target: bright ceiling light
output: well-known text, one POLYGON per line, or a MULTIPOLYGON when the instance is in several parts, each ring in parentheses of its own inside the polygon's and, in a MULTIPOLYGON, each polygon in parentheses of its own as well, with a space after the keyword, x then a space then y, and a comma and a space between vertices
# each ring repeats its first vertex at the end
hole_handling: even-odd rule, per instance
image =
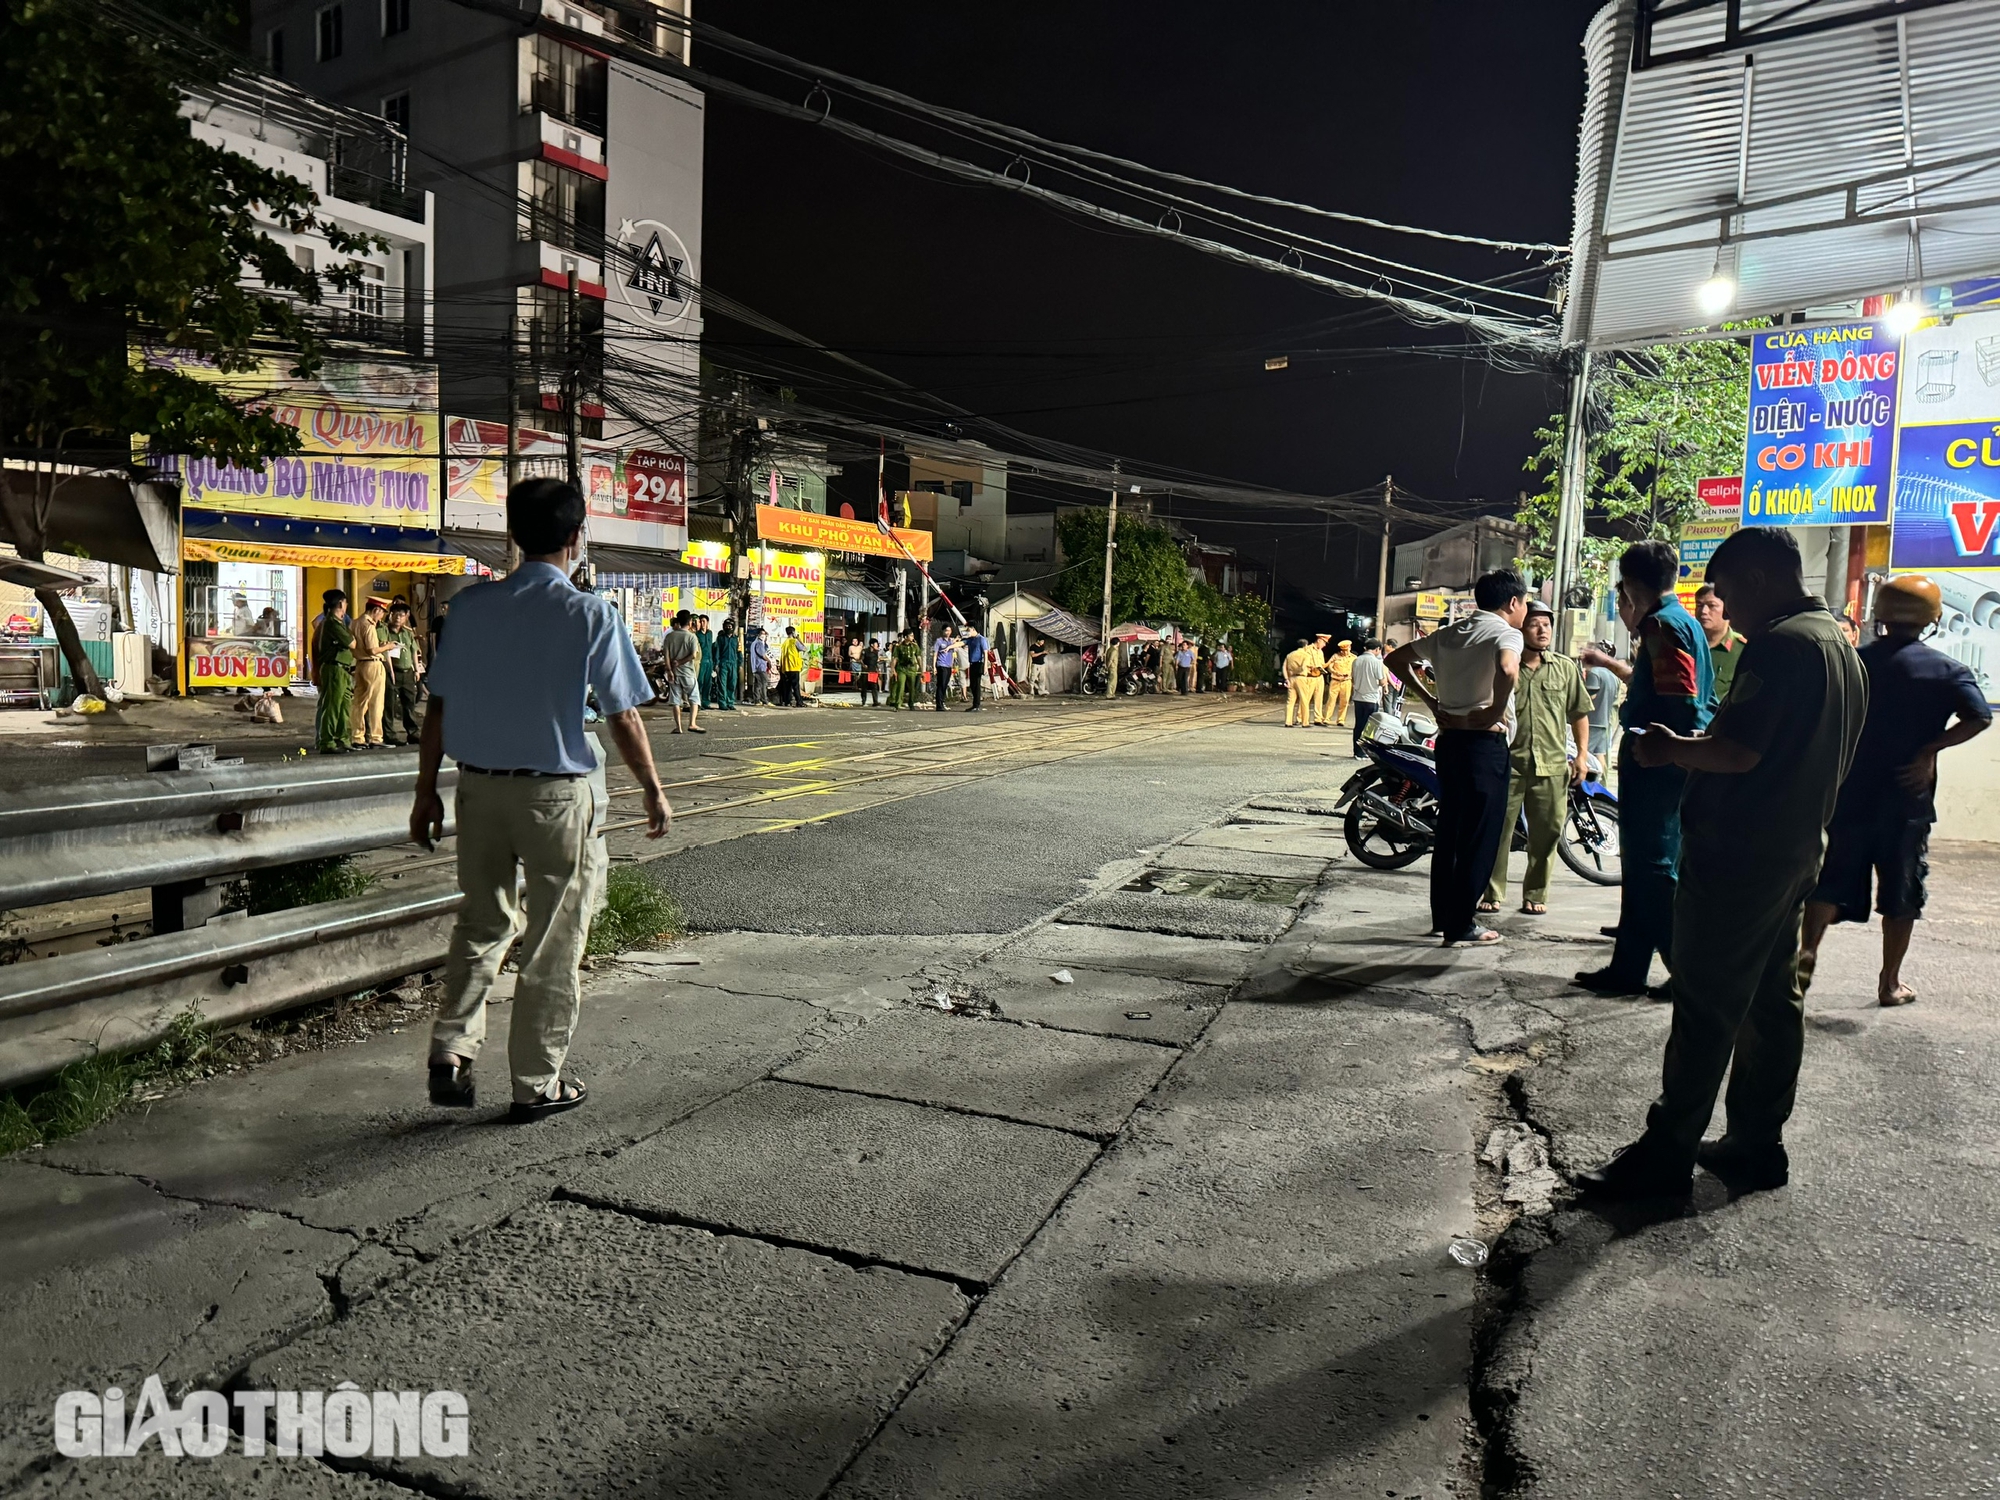
POLYGON ((1733 280, 1728 276, 1718 273, 1702 284, 1696 294, 1697 302, 1703 313, 1711 317, 1717 317, 1729 310, 1735 300, 1737 288, 1733 280))
POLYGON ((1926 315, 1926 309, 1914 293, 1905 293, 1883 313, 1883 323, 1890 334, 1899 339, 1909 335, 1926 315))

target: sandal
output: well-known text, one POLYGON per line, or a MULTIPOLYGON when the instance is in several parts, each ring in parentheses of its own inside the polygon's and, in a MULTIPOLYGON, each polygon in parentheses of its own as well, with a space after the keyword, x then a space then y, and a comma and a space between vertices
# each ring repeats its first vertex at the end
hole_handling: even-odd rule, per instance
POLYGON ((1500 904, 1494 901, 1483 899, 1477 903, 1476 910, 1481 913, 1498 913, 1501 909, 1500 904))
POLYGON ((697 726, 690 726, 689 732, 695 734, 707 734, 707 730, 697 726))
POLYGON ((471 1059, 453 1057, 431 1061, 428 1068, 429 1100, 435 1106, 453 1108, 467 1108, 475 1106, 476 1095, 471 1059))
POLYGON ((1524 902, 1520 909, 1522 914, 1539 916, 1547 914, 1546 903, 1524 902))
POLYGON ((1476 925, 1471 931, 1463 936, 1444 940, 1441 946, 1448 948, 1467 946, 1483 946, 1496 944, 1502 941, 1502 935, 1494 929, 1476 925))
POLYGON ((558 1081, 556 1097, 543 1096, 531 1102, 513 1102, 508 1119, 514 1123, 528 1123, 575 1108, 584 1103, 587 1097, 587 1089, 580 1081, 558 1081))

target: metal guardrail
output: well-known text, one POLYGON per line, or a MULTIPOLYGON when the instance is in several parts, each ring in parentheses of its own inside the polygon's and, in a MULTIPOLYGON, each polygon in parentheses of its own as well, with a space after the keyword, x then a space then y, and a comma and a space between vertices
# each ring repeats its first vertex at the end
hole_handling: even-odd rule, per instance
MULTIPOLYGON (((416 776, 415 757, 383 755, 351 763, 308 762, 84 780, 0 799, 0 908, 29 907, 151 886, 154 935, 93 950, 0 966, 0 1089, 44 1076, 94 1052, 124 1052, 157 1041, 190 1005, 210 1024, 227 1025, 372 986, 443 964, 458 891, 393 891, 259 915, 216 915, 222 881, 247 872, 314 858, 360 853, 405 842, 416 776)), ((446 765, 439 778, 449 821, 458 770, 446 765)))
MULTIPOLYGON (((60 787, 37 789, 0 799, 0 907, 17 908, 141 888, 178 887, 307 859, 363 852, 405 841, 416 773, 414 755, 381 755, 355 766, 321 761, 82 780, 60 787)), ((438 778, 449 816, 457 768, 447 765, 438 778)))
POLYGON ((388 892, 261 915, 224 917, 197 928, 81 953, 0 967, 0 1089, 38 1079, 94 1052, 117 1053, 149 1045, 165 1037, 175 1017, 194 1005, 208 1024, 229 1025, 374 985, 444 963, 460 892, 447 890, 424 893, 388 892))

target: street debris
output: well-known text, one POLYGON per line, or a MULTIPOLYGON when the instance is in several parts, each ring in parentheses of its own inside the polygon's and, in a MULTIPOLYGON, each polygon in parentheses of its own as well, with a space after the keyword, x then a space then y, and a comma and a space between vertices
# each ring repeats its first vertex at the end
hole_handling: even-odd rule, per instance
POLYGON ((1502 1200, 1519 1207, 1523 1213, 1532 1216, 1547 1214, 1553 1211, 1553 1194, 1561 1185, 1561 1180, 1550 1165, 1546 1141, 1528 1125, 1516 1122, 1495 1127, 1480 1158, 1503 1174, 1502 1200))
POLYGON ((1125 1018, 1131 1020, 1148 1020, 1152 1019, 1152 1012, 1148 1011, 1126 1011, 1124 1014, 1125 1018))
POLYGON ((1448 1248, 1449 1257, 1459 1265, 1475 1269, 1485 1265, 1489 1257, 1489 1247, 1480 1240, 1460 1237, 1452 1239, 1448 1248))
POLYGON ((1049 976, 1052 981, 1058 984, 1069 985, 1074 983, 1074 977, 1068 969, 1060 969, 1049 976))

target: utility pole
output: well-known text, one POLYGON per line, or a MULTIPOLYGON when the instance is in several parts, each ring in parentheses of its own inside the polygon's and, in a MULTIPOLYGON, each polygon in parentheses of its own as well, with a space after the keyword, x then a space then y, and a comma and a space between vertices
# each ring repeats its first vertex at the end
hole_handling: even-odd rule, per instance
POLYGON ((1119 492, 1120 463, 1114 459, 1113 474, 1107 518, 1101 622, 1101 640, 1107 668, 1106 695, 1108 699, 1116 697, 1118 676, 1116 647, 1111 638, 1112 625, 1113 579, 1115 562, 1117 511, 1119 492))
MULTIPOLYGON (((518 345, 519 319, 517 312, 510 314, 506 339, 506 444, 505 477, 506 491, 510 493, 519 480, 519 401, 518 345)), ((505 568, 510 575, 519 569, 522 553, 509 530, 505 537, 505 568)))
POLYGON ((1574 655, 1572 619, 1567 600, 1578 579, 1587 483, 1587 393, 1591 365, 1590 350, 1583 350, 1572 373, 1565 425, 1565 442, 1560 479, 1560 497, 1553 538, 1553 601, 1557 624, 1556 650, 1574 655))
POLYGON ((1379 554, 1375 619, 1372 632, 1375 638, 1383 642, 1385 653, 1388 647, 1386 632, 1386 603, 1388 588, 1391 545, 1391 513, 1393 509, 1394 477, 1385 475, 1383 490, 1383 508, 1379 554))
MULTIPOLYGON (((565 402, 566 428, 566 466, 569 483, 583 493, 584 483, 581 470, 580 439, 583 348, 580 321, 579 276, 573 267, 567 274, 567 308, 569 354, 565 402)), ((578 564, 578 575, 587 581, 594 577, 588 558, 588 496, 586 492, 586 518, 578 564)))

